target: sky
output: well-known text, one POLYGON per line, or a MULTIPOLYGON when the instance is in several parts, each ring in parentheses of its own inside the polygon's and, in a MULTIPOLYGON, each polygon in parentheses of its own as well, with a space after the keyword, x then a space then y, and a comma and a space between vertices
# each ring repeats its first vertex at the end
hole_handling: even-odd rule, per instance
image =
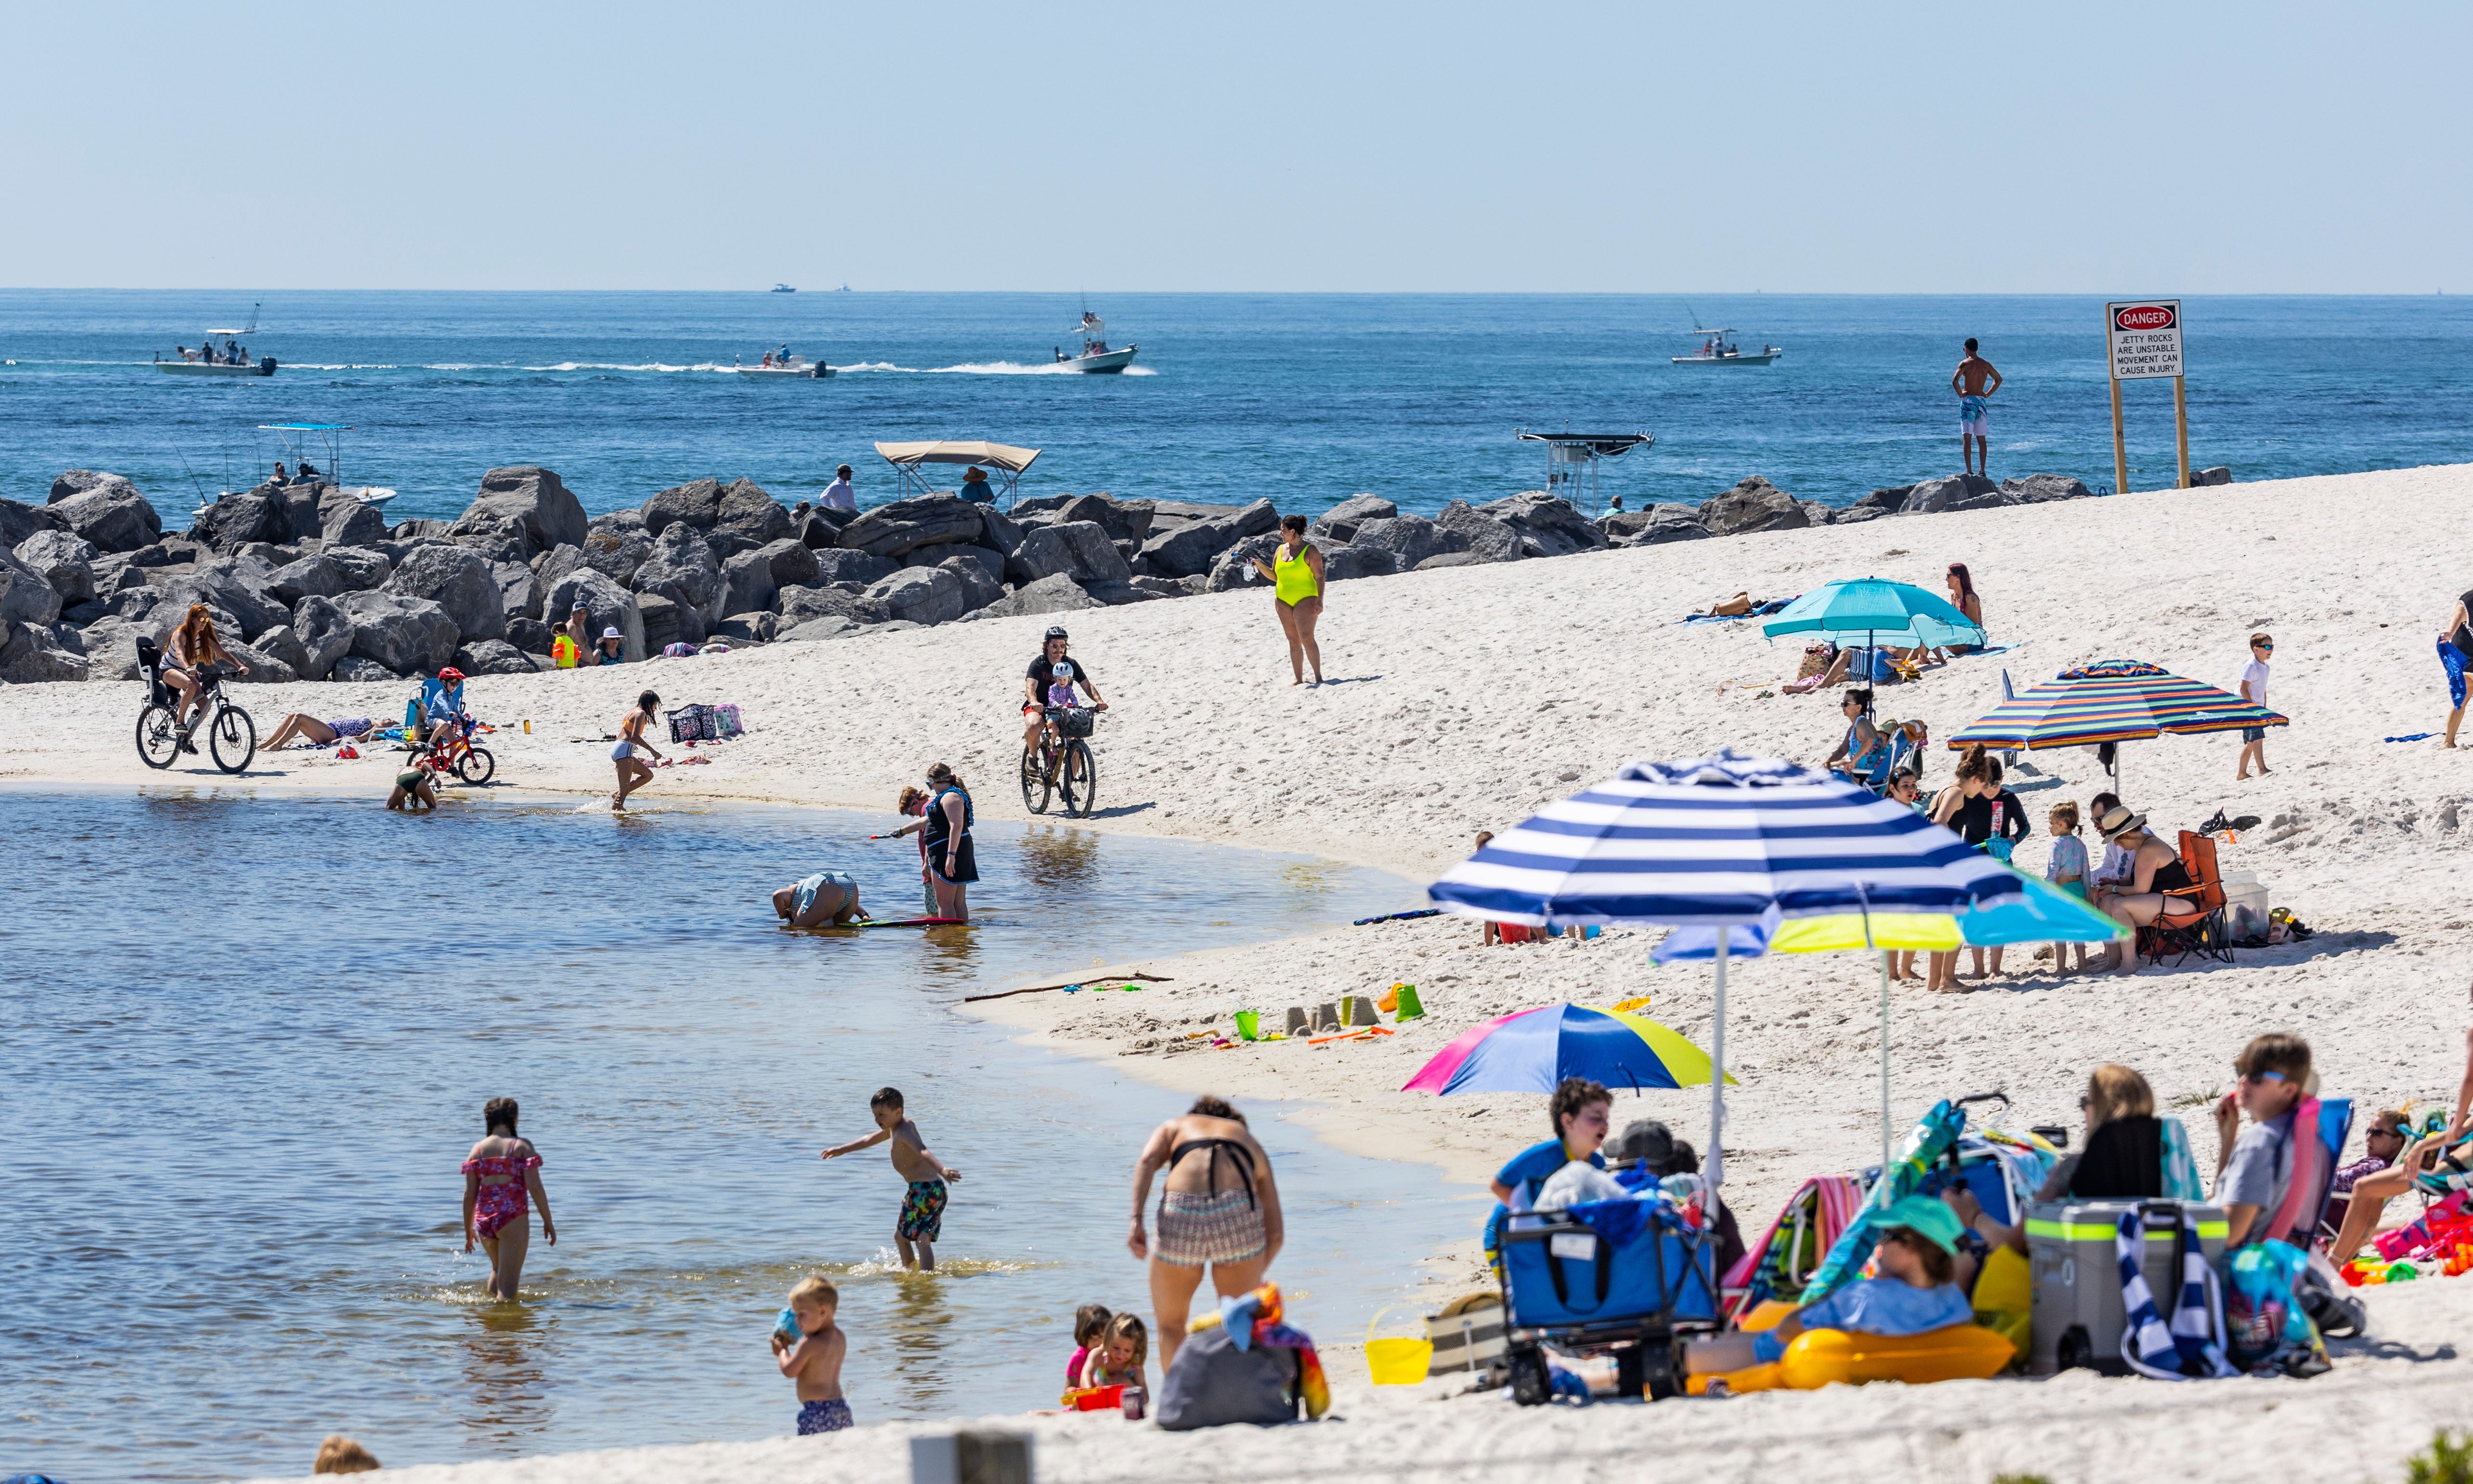
POLYGON ((2473 121, 2473 8, 2458 4, 1687 5, 1405 3, 779 5, 175 5, 14 6, 0 87, 0 286, 82 288, 747 289, 784 279, 806 289, 1285 292, 2408 293, 2471 289, 2473 121))

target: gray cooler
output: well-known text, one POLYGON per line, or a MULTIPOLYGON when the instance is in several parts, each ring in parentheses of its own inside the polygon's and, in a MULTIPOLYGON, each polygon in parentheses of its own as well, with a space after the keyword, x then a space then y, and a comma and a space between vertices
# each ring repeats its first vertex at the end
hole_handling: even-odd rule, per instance
POLYGON ((2125 1321, 2116 1243, 2118 1223, 2125 1212, 2138 1211, 2147 1229, 2141 1269, 2166 1318, 2179 1291, 2183 1211, 2195 1213, 2201 1250, 2211 1264, 2221 1259, 2229 1229, 2221 1207, 2166 1200, 2068 1200, 2030 1204, 2026 1227, 2032 1285, 2031 1335, 2028 1373, 2045 1376, 2065 1369, 2089 1368, 2107 1375, 2128 1375, 2120 1351, 2125 1321))

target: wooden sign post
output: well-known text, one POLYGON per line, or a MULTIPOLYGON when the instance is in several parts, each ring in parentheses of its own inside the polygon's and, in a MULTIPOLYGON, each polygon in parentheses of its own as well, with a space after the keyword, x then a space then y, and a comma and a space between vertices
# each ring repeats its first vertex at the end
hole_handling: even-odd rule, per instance
POLYGON ((2128 491, 2121 391, 2122 380, 2171 377, 2173 383, 2178 473, 2176 489, 2189 489, 2190 483, 2181 315, 2179 300, 2140 300, 2106 304, 2110 393, 2116 462, 2116 493, 2128 491))

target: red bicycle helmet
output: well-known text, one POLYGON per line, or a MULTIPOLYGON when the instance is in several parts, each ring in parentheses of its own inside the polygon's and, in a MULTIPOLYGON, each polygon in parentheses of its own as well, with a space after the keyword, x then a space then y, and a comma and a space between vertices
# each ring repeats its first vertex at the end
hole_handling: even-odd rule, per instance
POLYGON ((442 669, 438 672, 437 679, 443 683, 453 683, 463 682, 467 677, 458 669, 450 666, 442 669))

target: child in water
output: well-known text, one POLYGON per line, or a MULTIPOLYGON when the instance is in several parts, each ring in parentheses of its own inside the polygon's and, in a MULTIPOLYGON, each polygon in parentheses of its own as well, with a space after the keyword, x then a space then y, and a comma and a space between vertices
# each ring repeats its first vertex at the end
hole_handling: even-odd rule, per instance
POLYGON ((1687 1353, 1687 1370, 1694 1375, 1726 1373, 1778 1360, 1788 1345, 1806 1329, 1826 1328, 1892 1336, 1920 1334, 1974 1321, 1972 1306, 1956 1281, 1956 1254, 1965 1229, 1957 1214, 1938 1199, 1909 1195, 1882 1211, 1875 1264, 1879 1276, 1851 1283, 1790 1315, 1767 1332, 1725 1334, 1693 1344, 1687 1353))
POLYGON ((870 1107, 878 1131, 863 1138, 824 1150, 820 1157, 827 1161, 890 1140, 891 1162, 908 1185, 897 1222, 896 1244, 904 1267, 927 1271, 935 1269, 932 1243, 941 1236, 941 1217, 948 1199, 947 1182, 959 1182, 960 1171, 944 1163, 925 1149, 920 1129, 904 1116, 902 1093, 888 1086, 871 1096, 870 1107))
POLYGON ((838 1301, 837 1287, 822 1275, 813 1275, 802 1281, 789 1294, 790 1315, 797 1334, 778 1328, 770 1342, 781 1375, 794 1379, 800 1406, 796 1427, 801 1437, 852 1428, 852 1417, 839 1381, 846 1352, 846 1334, 834 1323, 838 1301))
POLYGON ((1146 1390, 1144 1372, 1147 1351, 1147 1329, 1139 1315, 1124 1313, 1114 1316, 1107 1324, 1101 1343, 1091 1350, 1085 1361, 1081 1384, 1086 1387, 1120 1385, 1146 1390))
POLYGON ((1094 1304, 1086 1304, 1077 1310, 1073 1330, 1076 1348, 1068 1361, 1067 1378, 1068 1388, 1077 1388, 1083 1385, 1085 1363, 1095 1348, 1101 1345, 1110 1324, 1115 1317, 1106 1306, 1094 1304))

